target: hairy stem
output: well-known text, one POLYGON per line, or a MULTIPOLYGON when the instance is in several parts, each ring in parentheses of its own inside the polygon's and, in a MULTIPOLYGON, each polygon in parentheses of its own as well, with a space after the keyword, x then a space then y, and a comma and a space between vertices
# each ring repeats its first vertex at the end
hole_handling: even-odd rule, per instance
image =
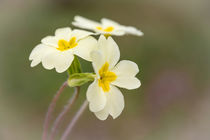
POLYGON ((80 108, 77 112, 75 116, 74 116, 72 120, 69 124, 67 128, 64 132, 61 138, 61 140, 67 140, 67 138, 71 132, 75 124, 86 108, 88 104, 88 102, 86 99, 80 108))
POLYGON ((58 126, 59 127, 61 123, 64 118, 64 117, 68 112, 78 97, 80 89, 80 87, 75 87, 75 91, 73 95, 69 100, 67 104, 63 109, 56 119, 52 127, 50 137, 49 135, 49 140, 54 140, 56 134, 58 130, 58 126))
POLYGON ((66 80, 61 86, 60 88, 55 95, 50 104, 48 108, 48 109, 45 119, 43 129, 43 133, 42 140, 47 140, 48 135, 48 131, 49 123, 51 119, 52 113, 55 107, 56 103, 59 98, 59 97, 64 89, 64 88, 68 86, 68 84, 66 80))

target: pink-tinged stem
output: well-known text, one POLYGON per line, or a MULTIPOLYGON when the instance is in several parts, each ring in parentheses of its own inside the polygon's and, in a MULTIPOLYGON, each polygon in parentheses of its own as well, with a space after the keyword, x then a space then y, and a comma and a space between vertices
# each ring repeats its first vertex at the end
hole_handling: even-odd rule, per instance
POLYGON ((84 111, 88 105, 88 101, 86 99, 80 108, 77 112, 75 116, 74 116, 72 120, 69 124, 67 128, 64 132, 61 138, 61 140, 67 140, 67 139, 73 128, 75 124, 84 111))
POLYGON ((48 108, 48 109, 45 119, 43 129, 43 133, 42 140, 47 140, 48 136, 48 131, 49 123, 51 119, 52 113, 55 107, 56 103, 59 98, 59 97, 64 89, 64 88, 68 86, 68 85, 67 81, 65 81, 55 95, 48 108))
POLYGON ((49 140, 54 140, 56 134, 58 130, 58 126, 59 127, 61 123, 64 118, 64 117, 68 112, 78 97, 80 89, 80 87, 75 87, 75 91, 73 95, 70 99, 67 104, 63 109, 62 111, 56 119, 53 125, 50 136, 49 135, 49 140))

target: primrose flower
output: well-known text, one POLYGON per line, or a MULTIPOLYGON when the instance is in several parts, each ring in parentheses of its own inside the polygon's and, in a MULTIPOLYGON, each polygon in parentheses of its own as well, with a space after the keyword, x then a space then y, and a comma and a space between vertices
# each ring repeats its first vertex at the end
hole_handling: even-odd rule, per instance
POLYGON ((88 88, 86 95, 89 102, 89 107, 90 111, 94 112, 94 113, 99 120, 104 120, 108 117, 109 113, 114 119, 118 117, 121 113, 124 107, 124 98, 120 90, 116 86, 123 88, 130 89, 134 89, 139 88, 141 84, 139 80, 135 76, 139 71, 137 64, 131 61, 127 60, 123 60, 118 63, 120 56, 120 52, 118 47, 114 40, 109 36, 107 40, 102 34, 98 41, 98 47, 96 51, 91 52, 92 62, 94 70, 96 74, 96 77, 94 81, 88 88))
POLYGON ((130 34, 140 36, 141 36, 144 34, 139 30, 134 27, 130 26, 128 26, 120 25, 120 24, 116 22, 106 18, 102 18, 101 21, 101 23, 96 22, 80 16, 75 16, 74 20, 75 20, 72 24, 75 26, 86 29, 92 30, 98 33, 106 35, 110 35, 121 36, 126 34, 130 34))
POLYGON ((49 70, 55 68, 58 73, 59 73, 63 72, 67 70, 71 64, 74 58, 74 54, 88 61, 91 61, 90 52, 95 49, 97 43, 96 39, 90 36, 94 33, 76 29, 72 31, 71 28, 67 27, 65 28, 60 28, 55 31, 55 36, 48 36, 44 38, 41 40, 41 44, 37 45, 32 51, 29 57, 29 60, 32 60, 31 67, 38 65, 41 61, 44 68, 49 70))

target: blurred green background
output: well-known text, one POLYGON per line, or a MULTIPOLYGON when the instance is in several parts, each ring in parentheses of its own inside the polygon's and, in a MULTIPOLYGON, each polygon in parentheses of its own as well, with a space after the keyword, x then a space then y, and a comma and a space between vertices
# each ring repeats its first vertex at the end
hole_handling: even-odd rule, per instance
MULTIPOLYGON (((121 59, 126 59, 134 61, 139 65, 140 71, 137 77, 141 80, 142 85, 139 89, 131 91, 126 90, 122 90, 125 97, 126 105, 124 110, 120 117, 115 120, 110 118, 105 121, 100 121, 87 109, 76 125, 70 138, 76 140, 199 140, 210 140, 210 134, 210 35, 210 0, 204 0, 103 0, 9 0, 0 0, 0 140, 37 140, 41 139, 42 131, 42 126, 47 108, 53 96, 63 81, 67 78, 65 73, 59 74, 53 70, 49 71, 44 69, 41 65, 31 68, 28 58, 31 51, 40 41, 44 37, 48 35, 53 35, 56 28, 70 26, 74 16, 79 15, 98 21, 103 17, 109 18, 125 25, 132 25, 142 30, 146 34, 142 37, 128 36, 114 37, 120 48, 121 52, 121 59)), ((71 117, 76 110, 85 98, 87 84, 83 89, 78 100, 71 113, 68 114, 60 132, 65 128, 71 117)), ((67 88, 60 99, 54 115, 58 112, 67 101, 73 90, 69 88, 67 88)), ((82 61, 84 71, 92 71, 91 64, 86 62, 82 61)))

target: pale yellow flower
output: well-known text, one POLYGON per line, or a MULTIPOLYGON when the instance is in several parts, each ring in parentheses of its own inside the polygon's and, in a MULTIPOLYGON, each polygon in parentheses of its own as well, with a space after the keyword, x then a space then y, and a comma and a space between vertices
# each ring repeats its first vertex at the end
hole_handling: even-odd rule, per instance
POLYGON ((41 40, 41 44, 37 45, 32 51, 29 57, 29 60, 32 60, 31 67, 38 65, 41 61, 44 68, 49 70, 55 68, 58 73, 60 73, 66 71, 70 66, 74 58, 74 54, 88 61, 91 61, 90 52, 95 49, 97 41, 96 39, 90 36, 90 35, 94 34, 93 33, 82 30, 78 30, 76 29, 72 31, 71 28, 67 27, 65 28, 61 28, 56 30, 55 32, 55 36, 48 36, 46 37, 41 40))
POLYGON ((101 21, 101 23, 96 22, 80 16, 75 16, 74 20, 75 20, 72 24, 75 26, 85 29, 87 29, 95 31, 97 33, 103 34, 106 35, 112 35, 121 36, 126 34, 130 34, 140 36, 144 35, 143 34, 141 31, 136 28, 132 26, 128 26, 120 25, 120 24, 116 22, 106 18, 102 18, 101 21))
POLYGON ((98 41, 98 47, 96 51, 91 52, 92 62, 94 70, 97 76, 92 84, 88 87, 87 94, 87 99, 89 102, 89 109, 101 120, 105 120, 109 114, 115 119, 120 115, 123 110, 124 106, 124 98, 120 90, 116 86, 123 88, 130 89, 134 89, 139 88, 141 84, 139 80, 135 76, 139 71, 137 64, 131 61, 127 60, 123 60, 118 63, 120 56, 120 52, 118 46, 110 36, 107 40, 102 34, 98 41))

